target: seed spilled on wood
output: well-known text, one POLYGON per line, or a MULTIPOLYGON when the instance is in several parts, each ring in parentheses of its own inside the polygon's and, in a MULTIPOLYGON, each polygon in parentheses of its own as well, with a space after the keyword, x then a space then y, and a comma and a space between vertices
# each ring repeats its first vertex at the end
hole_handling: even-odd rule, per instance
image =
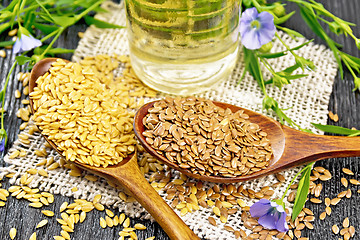
POLYGON ((342 168, 342 170, 345 174, 350 175, 354 175, 354 174, 350 169, 346 168, 342 168))

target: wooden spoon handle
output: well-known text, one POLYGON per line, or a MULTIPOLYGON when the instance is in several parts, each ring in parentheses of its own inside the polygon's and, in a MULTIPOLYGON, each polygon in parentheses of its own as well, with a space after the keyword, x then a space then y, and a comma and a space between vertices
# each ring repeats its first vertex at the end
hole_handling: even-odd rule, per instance
POLYGON ((323 159, 328 158, 347 157, 360 156, 360 137, 329 136, 327 135, 319 135, 307 133, 283 126, 286 142, 284 152, 282 156, 280 161, 283 161, 283 165, 288 161, 288 164, 297 165, 309 162, 323 159))
POLYGON ((194 233, 159 195, 147 181, 140 171, 135 158, 122 166, 118 169, 114 169, 112 176, 115 179, 124 187, 130 191, 136 199, 154 218, 160 225, 172 240, 194 240, 199 239, 194 233))

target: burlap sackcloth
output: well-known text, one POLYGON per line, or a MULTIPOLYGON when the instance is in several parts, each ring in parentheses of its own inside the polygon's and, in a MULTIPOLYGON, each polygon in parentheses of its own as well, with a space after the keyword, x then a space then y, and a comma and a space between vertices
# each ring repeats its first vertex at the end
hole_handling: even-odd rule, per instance
MULTIPOLYGON (((268 94, 278 100, 287 115, 303 128, 307 128, 319 133, 310 123, 326 124, 329 98, 335 76, 337 72, 337 65, 331 51, 324 46, 311 43, 301 49, 298 54, 313 61, 316 67, 316 71, 308 72, 308 76, 297 80, 293 80, 291 84, 284 86, 281 90, 268 85, 268 94)), ((91 201, 96 194, 102 194, 102 203, 109 207, 113 207, 132 217, 152 218, 137 202, 125 202, 119 198, 117 189, 110 186, 102 178, 94 182, 81 177, 73 177, 68 174, 68 169, 59 168, 49 172, 49 177, 36 176, 29 187, 37 187, 41 190, 76 198, 82 198, 91 201), (77 187, 78 191, 72 192, 71 187, 77 187)), ((250 75, 246 74, 244 79, 239 84, 238 81, 244 69, 241 53, 235 69, 229 78, 213 89, 197 96, 229 103, 247 108, 267 115, 276 118, 276 116, 262 109, 262 103, 263 95, 257 83, 250 75)), ((114 55, 112 54, 127 55, 129 52, 126 35, 126 29, 100 29, 90 26, 84 34, 73 56, 73 61, 80 61, 83 57, 103 54, 114 55)), ((19 140, 15 142, 5 158, 9 166, 0 170, 2 176, 10 172, 16 173, 10 180, 12 184, 19 184, 20 177, 29 169, 36 168, 36 164, 40 159, 33 151, 43 148, 45 141, 40 134, 30 136, 31 145, 27 146, 22 145, 19 140), (9 159, 9 155, 15 150, 25 149, 28 153, 25 158, 9 159)), ((215 217, 211 207, 207 208, 200 207, 200 210, 189 213, 182 217, 186 224, 200 237, 208 239, 234 239, 234 234, 223 229, 224 224, 220 222, 219 218, 215 217), (218 225, 216 227, 210 224, 207 219, 212 215, 216 220, 218 225)), ((99 14, 95 17, 109 22, 125 26, 126 22, 124 10, 122 4, 118 5, 107 1, 103 6, 108 12, 99 14)), ((244 188, 258 191, 265 186, 270 186, 274 183, 278 182, 274 176, 270 175, 256 180, 235 184, 236 187, 243 183, 244 188)), ((271 198, 280 198, 291 180, 300 169, 296 168, 282 172, 286 180, 281 186, 274 189, 275 193, 271 198)), ((281 58, 270 60, 276 71, 283 69, 293 64, 294 60, 290 53, 281 58)), ((247 231, 240 219, 241 211, 237 211, 237 213, 229 216, 227 224, 236 230, 243 229, 247 231)), ((292 48, 306 41, 306 39, 300 39, 296 41, 280 31, 281 38, 292 48)), ((277 52, 285 49, 276 39, 272 51, 277 52)), ((243 199, 249 207, 256 200, 244 197, 243 199)), ((55 160, 59 160, 59 155, 52 149, 49 156, 54 156, 55 160)), ((208 189, 215 184, 204 182, 204 188, 208 189)), ((179 178, 179 174, 173 170, 172 175, 173 179, 179 178)), ((263 68, 266 80, 271 75, 263 68)), ((292 205, 285 200, 286 207, 290 209, 292 205)), ((158 193, 165 199, 164 190, 158 193)), ((118 69, 115 74, 120 74, 122 69, 118 69)), ((193 178, 187 181, 197 182, 193 178)), ((26 130, 22 131, 26 134, 26 130)))

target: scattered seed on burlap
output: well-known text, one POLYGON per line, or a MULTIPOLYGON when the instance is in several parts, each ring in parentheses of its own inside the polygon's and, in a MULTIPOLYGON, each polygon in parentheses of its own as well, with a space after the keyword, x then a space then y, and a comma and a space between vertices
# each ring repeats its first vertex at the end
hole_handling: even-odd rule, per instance
POLYGON ((217 224, 214 218, 210 216, 209 218, 208 216, 208 221, 209 221, 211 225, 216 226, 217 226, 217 224))

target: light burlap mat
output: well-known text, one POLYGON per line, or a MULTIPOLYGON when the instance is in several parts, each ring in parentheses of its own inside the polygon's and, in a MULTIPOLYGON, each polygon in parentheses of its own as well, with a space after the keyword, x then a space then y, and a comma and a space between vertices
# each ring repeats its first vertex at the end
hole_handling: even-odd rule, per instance
MULTIPOLYGON (((294 81, 280 90, 272 86, 268 86, 269 95, 277 99, 287 115, 303 128, 308 128, 316 132, 318 131, 312 127, 311 122, 326 124, 329 98, 331 93, 334 79, 337 72, 337 64, 330 50, 321 45, 311 43, 301 49, 300 55, 306 58, 311 58, 316 66, 316 71, 308 72, 309 76, 294 81)), ((73 177, 69 175, 67 169, 59 168, 50 172, 48 177, 36 176, 32 182, 30 187, 38 187, 42 190, 57 194, 92 200, 96 194, 103 194, 102 203, 110 207, 115 207, 129 216, 149 218, 150 217, 140 205, 135 202, 129 203, 122 200, 118 197, 119 190, 108 185, 105 180, 90 181, 83 177, 73 177), (80 190, 74 192, 70 191, 72 187, 76 187, 80 190)), ((244 80, 238 84, 238 80, 243 72, 244 64, 240 55, 237 65, 230 77, 211 90, 197 96, 229 103, 240 106, 275 117, 262 109, 262 100, 263 96, 256 82, 250 75, 246 74, 244 80)), ((86 31, 73 56, 73 61, 80 61, 83 57, 103 54, 114 55, 112 54, 125 55, 129 53, 126 36, 126 29, 97 29, 91 25, 86 31)), ((16 173, 10 181, 19 185, 19 178, 30 168, 36 168, 36 163, 42 159, 33 152, 37 149, 43 148, 45 141, 39 134, 29 136, 31 141, 30 146, 24 146, 18 139, 14 144, 5 159, 10 166, 2 170, 2 176, 10 172, 16 173), (14 150, 26 149, 27 157, 11 159, 8 157, 14 150)), ((200 210, 186 214, 182 218, 198 236, 208 239, 234 239, 234 234, 223 229, 224 224, 213 214, 212 208, 200 208, 200 210), (207 219, 212 215, 218 223, 216 227, 210 224, 207 219)), ((109 12, 97 14, 97 18, 121 25, 125 25, 125 17, 123 6, 108 2, 103 5, 109 12)), ((258 191, 265 186, 269 186, 279 181, 272 175, 259 179, 243 183, 244 188, 258 191)), ((296 168, 282 172, 286 180, 281 186, 273 189, 275 192, 272 198, 280 198, 290 181, 300 169, 296 168)), ((277 71, 293 64, 294 60, 289 53, 284 57, 270 61, 277 71)), ((247 231, 240 219, 241 211, 229 216, 227 224, 235 229, 243 229, 247 231)), ((307 40, 303 39, 294 40, 285 34, 279 33, 284 41, 291 47, 297 46, 307 40)), ((276 39, 272 51, 276 52, 284 49, 276 39)), ((53 149, 48 155, 54 157, 56 161, 60 160, 58 155, 53 149)), ((244 202, 249 206, 253 203, 253 199, 243 197, 244 202)), ((215 185, 212 183, 204 183, 204 189, 206 190, 215 185)), ((172 180, 180 177, 176 171, 172 171, 172 180)), ((265 80, 271 76, 264 68, 265 80)), ((160 195, 165 198, 165 192, 159 191, 160 195)), ((115 75, 120 73, 122 69, 120 67, 115 73, 115 75)), ((290 203, 286 201, 286 207, 291 207, 290 203)), ((187 181, 196 182, 193 178, 187 181)), ((240 183, 234 186, 239 187, 240 183)), ((145 176, 149 178, 149 174, 145 176)))

